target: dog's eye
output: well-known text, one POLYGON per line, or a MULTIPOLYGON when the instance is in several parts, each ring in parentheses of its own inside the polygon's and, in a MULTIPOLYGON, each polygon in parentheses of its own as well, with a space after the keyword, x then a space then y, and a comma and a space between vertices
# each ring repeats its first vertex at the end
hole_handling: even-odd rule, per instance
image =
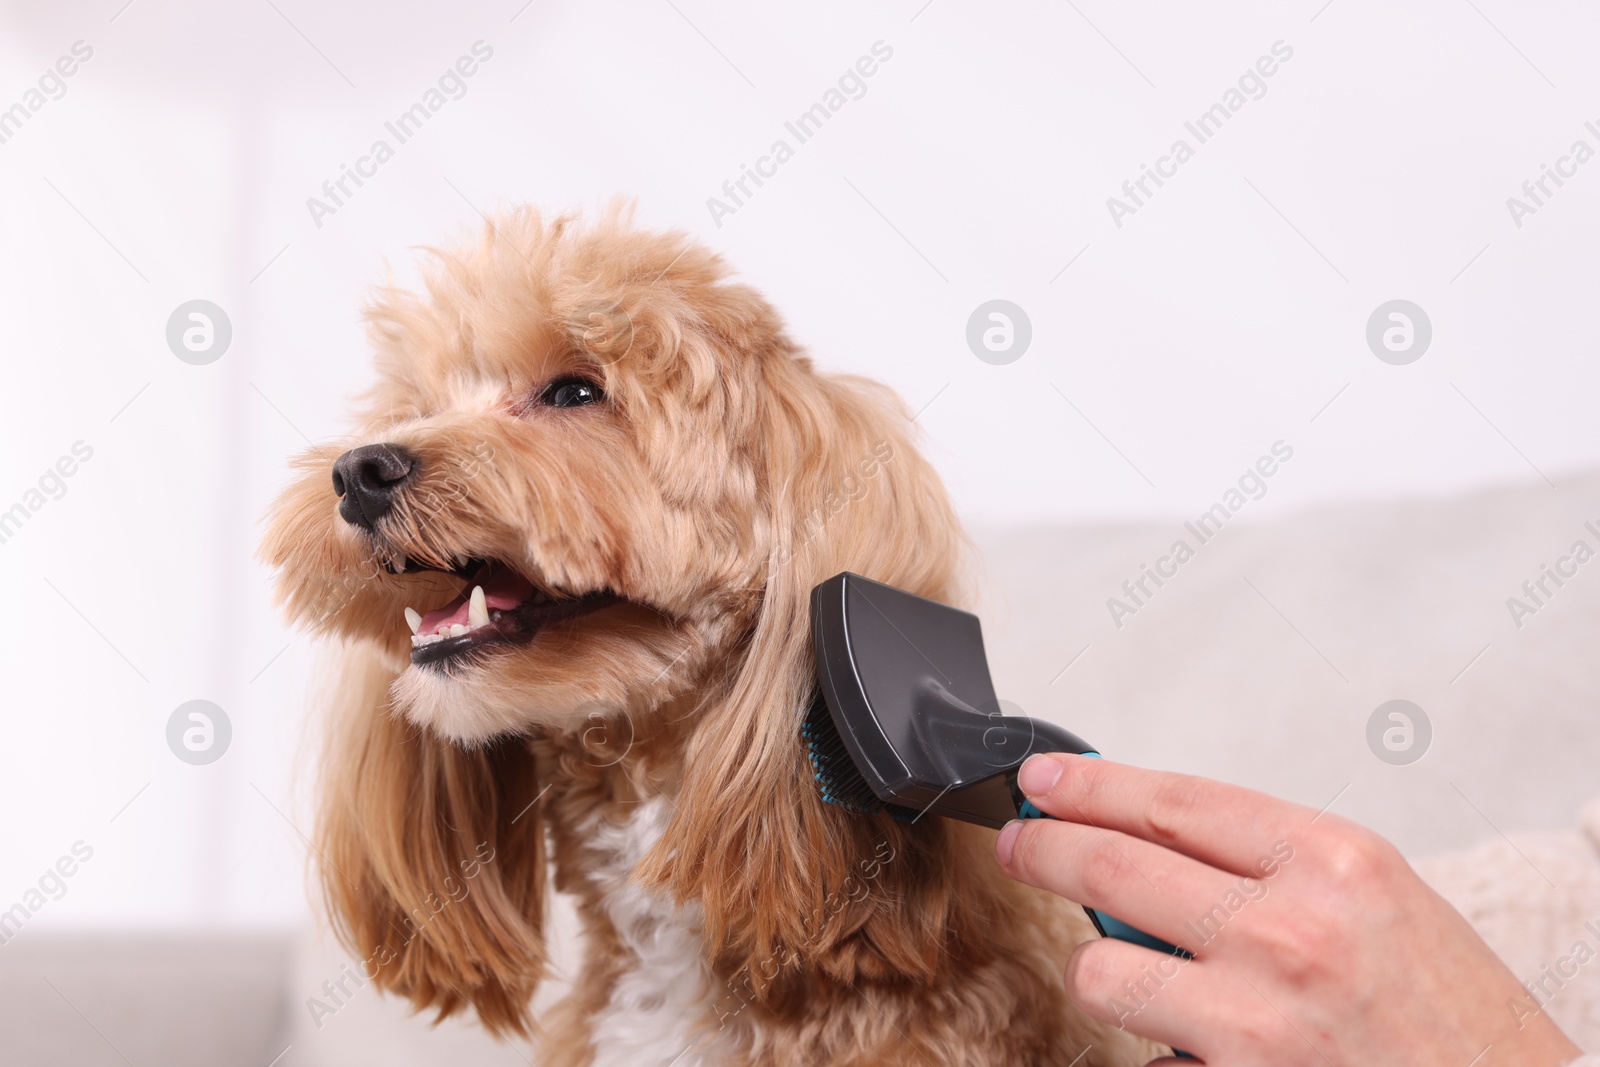
POLYGON ((548 406, 559 408, 569 408, 599 403, 605 400, 604 393, 598 385, 586 379, 573 377, 558 379, 549 385, 540 396, 541 402, 548 406))

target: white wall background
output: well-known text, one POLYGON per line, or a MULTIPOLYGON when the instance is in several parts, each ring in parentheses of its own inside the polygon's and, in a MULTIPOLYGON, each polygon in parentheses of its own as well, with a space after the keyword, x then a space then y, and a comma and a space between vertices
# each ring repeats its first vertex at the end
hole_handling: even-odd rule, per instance
POLYGON ((11 106, 80 39, 94 55, 0 150, 0 509, 17 501, 79 439, 94 456, 0 551, 7 699, 0 755, 0 907, 12 901, 79 838, 96 850, 38 924, 284 924, 302 915, 302 714, 314 651, 275 621, 265 572, 250 559, 262 515, 296 449, 343 430, 342 411, 369 374, 357 310, 373 282, 413 276, 411 249, 475 230, 498 204, 594 208, 615 193, 638 195, 644 222, 696 233, 770 296, 822 364, 888 380, 914 408, 966 520, 985 527, 1195 515, 1279 438, 1297 451, 1250 519, 1362 498, 1436 495, 1522 480, 1559 484, 1600 463, 1593 300, 1600 161, 1587 164, 1518 228, 1505 201, 1580 138, 1600 150, 1600 77, 1591 61, 1600 15, 1588 5, 1429 0, 1399 7, 1361 0, 1129 8, 1111 3, 818 3, 757 8, 703 1, 417 4, 111 0, 0 6, 0 108, 11 106), (1137 214, 1114 226, 1105 203, 1280 40, 1294 56, 1137 214), (316 225, 305 203, 481 39, 494 56, 339 212, 316 225), (717 225, 705 203, 880 40, 894 56, 743 208, 717 225), (225 707, 235 734, 222 762, 190 768, 167 751, 163 727, 176 705, 197 697, 225 707), (1367 316, 1390 298, 1415 300, 1433 320, 1433 347, 1409 367, 1381 363, 1364 344, 1367 316), (176 305, 203 296, 227 309, 235 338, 219 362, 191 367, 167 350, 164 325, 176 305), (1017 302, 1032 319, 1033 347, 1009 367, 980 363, 963 337, 973 308, 996 296, 1017 302))

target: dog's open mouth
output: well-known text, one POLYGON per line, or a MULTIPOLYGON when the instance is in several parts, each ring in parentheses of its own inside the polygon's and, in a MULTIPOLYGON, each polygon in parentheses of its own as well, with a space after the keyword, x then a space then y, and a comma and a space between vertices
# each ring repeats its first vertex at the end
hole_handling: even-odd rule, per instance
MULTIPOLYGON (((408 607, 404 613, 412 635, 411 663, 420 666, 444 666, 457 663, 479 651, 500 644, 526 644, 546 625, 579 617, 617 602, 620 598, 608 591, 579 595, 539 587, 508 564, 493 559, 469 559, 450 572, 468 583, 462 593, 451 601, 424 614, 408 607)), ((408 560, 405 571, 432 569, 408 560)))

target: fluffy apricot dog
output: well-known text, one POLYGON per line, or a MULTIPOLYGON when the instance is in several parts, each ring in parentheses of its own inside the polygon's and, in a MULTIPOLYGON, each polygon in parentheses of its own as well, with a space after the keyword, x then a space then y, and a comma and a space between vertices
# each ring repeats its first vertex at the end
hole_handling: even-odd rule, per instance
POLYGON ((678 234, 640 232, 622 208, 589 225, 521 209, 492 224, 476 247, 432 259, 424 297, 384 289, 367 312, 379 373, 352 438, 307 451, 274 509, 264 551, 291 619, 341 643, 342 675, 324 761, 316 853, 336 926, 375 983, 443 1016, 471 1007, 494 1032, 538 1033, 545 1064, 1042 1065, 1143 1063, 1153 1050, 1075 1010, 1065 997, 1060 966, 1089 927, 1076 908, 1005 879, 992 858, 993 833, 929 817, 912 825, 851 814, 820 800, 798 731, 815 689, 807 600, 813 585, 845 569, 945 602, 957 602, 962 537, 936 473, 914 450, 905 409, 879 385, 817 372, 758 293, 729 281, 722 260, 678 234), (545 973, 548 876, 576 900, 586 947, 567 998, 535 1020, 530 1001, 545 973))

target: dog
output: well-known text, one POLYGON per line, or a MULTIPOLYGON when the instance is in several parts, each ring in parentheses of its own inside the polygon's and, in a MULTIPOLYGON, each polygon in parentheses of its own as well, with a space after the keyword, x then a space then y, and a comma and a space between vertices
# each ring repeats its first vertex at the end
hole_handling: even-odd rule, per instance
POLYGON ((846 569, 943 602, 961 602, 965 540, 935 471, 916 451, 906 408, 882 385, 818 372, 764 299, 683 234, 642 232, 625 204, 588 221, 519 208, 490 223, 476 244, 428 259, 425 296, 382 288, 365 313, 379 378, 360 406, 355 437, 306 451, 272 512, 262 551, 289 619, 338 643, 341 677, 330 703, 314 854, 334 925, 373 983, 442 1018, 470 1008, 494 1034, 538 1035, 544 1063, 559 1065, 1134 1064, 1157 1050, 1083 1013, 1067 1000, 1061 968, 1073 945, 1091 935, 1081 909, 1005 878, 994 861, 992 832, 931 817, 912 824, 850 813, 821 800, 798 730, 815 691, 808 595, 815 584, 846 569), (548 973, 546 895, 551 886, 574 897, 586 951, 566 997, 535 1020, 532 996, 548 973))

